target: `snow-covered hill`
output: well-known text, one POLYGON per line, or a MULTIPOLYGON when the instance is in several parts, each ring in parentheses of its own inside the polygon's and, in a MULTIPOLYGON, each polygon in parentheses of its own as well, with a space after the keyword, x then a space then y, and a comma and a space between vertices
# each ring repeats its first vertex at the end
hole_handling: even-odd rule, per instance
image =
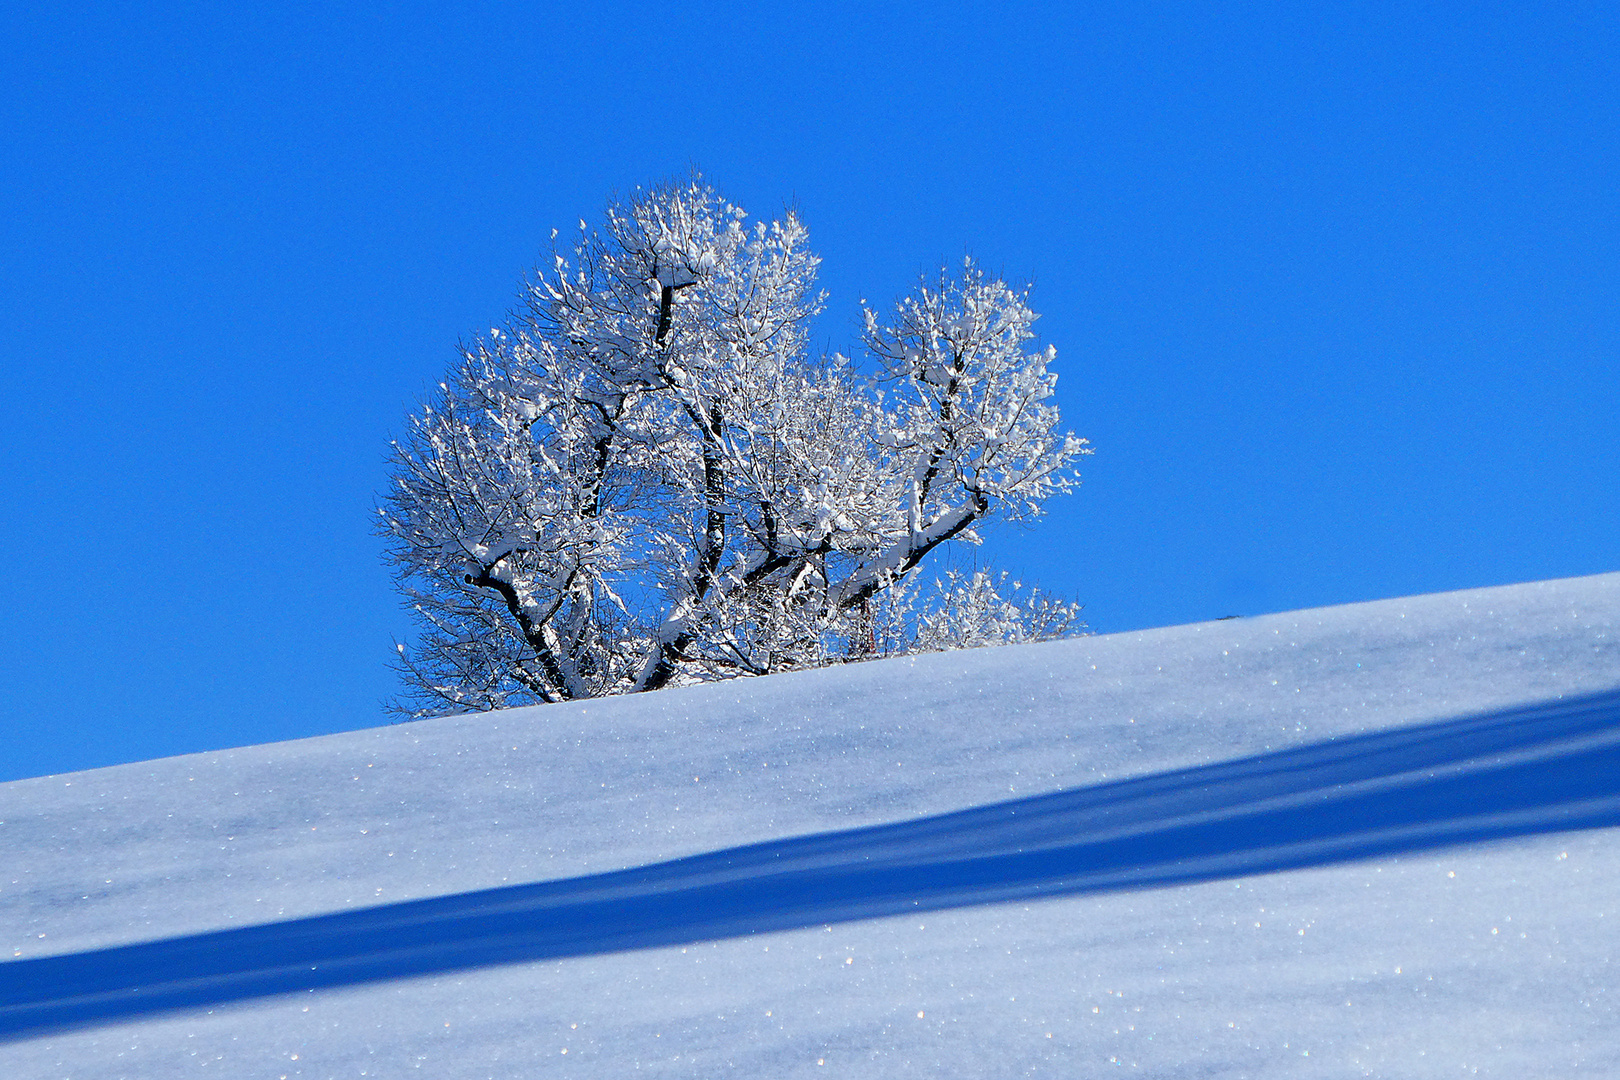
POLYGON ((929 656, 617 699, 439 720, 0 785, 0 998, 0 1077, 391 1076, 1091 1076, 1126 1067, 1156 1076, 1616 1076, 1620 1062, 1620 573, 1021 647, 929 656))

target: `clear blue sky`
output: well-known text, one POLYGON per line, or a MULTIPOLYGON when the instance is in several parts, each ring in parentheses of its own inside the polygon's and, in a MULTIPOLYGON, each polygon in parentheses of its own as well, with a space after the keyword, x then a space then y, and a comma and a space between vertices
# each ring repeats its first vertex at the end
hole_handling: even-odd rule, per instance
POLYGON ((673 4, 42 4, 10 7, 0 47, 0 557, 10 577, 0 616, 0 779, 374 725, 392 688, 391 639, 408 631, 370 527, 387 442, 410 403, 445 370, 458 338, 498 320, 553 228, 596 217, 608 193, 697 167, 756 215, 796 202, 824 259, 826 345, 849 348, 859 296, 889 300, 927 268, 970 252, 1011 278, 1033 280, 1045 339, 1057 345, 1065 423, 1095 443, 1083 486, 1033 531, 992 538, 992 561, 1083 602, 1097 632, 1620 568, 1620 10, 1612 4, 1255 5, 673 4))

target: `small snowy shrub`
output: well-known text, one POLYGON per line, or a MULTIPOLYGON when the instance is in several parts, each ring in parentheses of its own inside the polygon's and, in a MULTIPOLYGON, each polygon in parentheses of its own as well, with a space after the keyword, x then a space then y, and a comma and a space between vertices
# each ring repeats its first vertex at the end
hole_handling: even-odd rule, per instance
POLYGON ((805 228, 795 215, 754 223, 700 180, 642 191, 609 206, 600 230, 581 229, 526 286, 517 315, 461 347, 459 362, 393 447, 393 483, 379 507, 380 529, 421 633, 399 656, 412 716, 607 695, 889 654, 1058 636, 1078 630, 1077 609, 976 575, 940 583, 927 607, 907 587, 920 563, 947 544, 976 544, 986 523, 1037 516, 1045 499, 1073 488, 1086 441, 1058 431, 1052 347, 1026 352, 1036 317, 1026 297, 969 262, 921 285, 887 316, 865 310, 865 361, 809 353, 809 323, 822 307, 805 228))

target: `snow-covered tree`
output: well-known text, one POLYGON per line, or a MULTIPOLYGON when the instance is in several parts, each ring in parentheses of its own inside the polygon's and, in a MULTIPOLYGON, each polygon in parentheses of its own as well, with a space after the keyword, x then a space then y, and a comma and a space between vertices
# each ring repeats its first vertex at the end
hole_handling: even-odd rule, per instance
POLYGON ((600 230, 586 226, 527 284, 519 314, 462 347, 458 364, 394 445, 394 480, 379 509, 380 531, 422 632, 399 657, 415 716, 605 695, 892 653, 1054 636, 1076 628, 1076 607, 1004 599, 982 574, 940 589, 937 610, 922 611, 905 587, 922 561, 947 543, 977 543, 985 524, 1037 515, 1045 499, 1074 487, 1086 441, 1057 432, 1052 347, 1028 352, 1036 316, 1020 293, 968 262, 902 300, 891 316, 865 310, 865 362, 809 352, 809 324, 823 304, 805 228, 794 213, 756 223, 700 180, 643 191, 609 206, 600 230))

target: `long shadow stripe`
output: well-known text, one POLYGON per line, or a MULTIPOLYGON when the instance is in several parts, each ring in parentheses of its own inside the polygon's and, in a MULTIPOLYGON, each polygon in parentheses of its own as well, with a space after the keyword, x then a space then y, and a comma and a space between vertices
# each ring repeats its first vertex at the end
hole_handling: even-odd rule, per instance
POLYGON ((1328 864, 1351 859, 1546 832, 1620 825, 1620 692, 1363 736, 904 822, 751 845, 619 872, 475 892, 53 957, 0 963, 0 1040, 279 993, 513 963, 680 944, 986 902, 1156 886, 1328 864))

